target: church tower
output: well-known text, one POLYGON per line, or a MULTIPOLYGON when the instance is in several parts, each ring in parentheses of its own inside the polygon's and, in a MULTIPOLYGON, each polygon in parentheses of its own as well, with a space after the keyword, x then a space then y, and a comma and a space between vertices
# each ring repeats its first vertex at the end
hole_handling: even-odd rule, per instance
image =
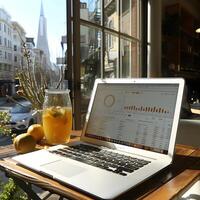
POLYGON ((41 2, 41 5, 39 21, 38 33, 37 40, 37 45, 36 47, 44 52, 46 58, 48 63, 50 63, 50 56, 48 43, 47 36, 47 21, 44 15, 43 4, 42 0, 41 2))

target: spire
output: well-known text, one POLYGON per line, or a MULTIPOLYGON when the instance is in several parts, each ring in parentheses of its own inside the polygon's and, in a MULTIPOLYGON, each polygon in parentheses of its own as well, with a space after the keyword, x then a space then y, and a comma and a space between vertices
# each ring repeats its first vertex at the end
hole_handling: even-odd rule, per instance
POLYGON ((41 0, 41 5, 40 12, 40 16, 44 16, 43 1, 41 0))
POLYGON ((37 42, 37 48, 43 51, 45 54, 48 60, 50 60, 49 48, 48 44, 47 35, 47 21, 44 15, 43 6, 43 1, 41 0, 41 7, 39 21, 38 31, 37 42))

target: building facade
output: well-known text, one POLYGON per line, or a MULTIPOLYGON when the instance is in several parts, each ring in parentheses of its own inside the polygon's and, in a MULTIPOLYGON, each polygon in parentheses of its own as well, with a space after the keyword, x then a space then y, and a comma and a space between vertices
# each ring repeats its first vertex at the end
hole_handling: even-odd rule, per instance
POLYGON ((10 94, 13 92, 14 76, 14 72, 13 61, 12 57, 13 55, 12 53, 13 51, 12 46, 13 48, 12 37, 12 24, 10 15, 4 10, 5 9, 0 8, 0 96, 5 96, 5 94, 10 94))
POLYGON ((15 76, 16 73, 18 69, 19 69, 26 64, 25 63, 23 56, 23 46, 26 41, 25 32, 22 26, 17 22, 13 21, 12 24, 12 28, 13 36, 12 41, 13 45, 13 49, 12 53, 13 53, 12 59, 13 59, 14 72, 14 76, 15 76))
POLYGON ((25 35, 26 34, 22 26, 17 22, 11 21, 11 17, 4 9, 0 8, 0 97, 4 97, 6 95, 14 95, 15 93, 15 84, 16 72, 23 64, 24 66, 23 51, 23 44, 26 40, 25 35))

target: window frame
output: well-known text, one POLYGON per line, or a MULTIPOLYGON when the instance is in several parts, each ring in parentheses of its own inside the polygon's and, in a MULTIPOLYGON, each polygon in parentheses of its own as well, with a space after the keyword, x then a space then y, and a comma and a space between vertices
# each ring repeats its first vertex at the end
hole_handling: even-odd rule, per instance
MULTIPOLYGON (((130 40, 130 41, 134 41, 140 44, 140 56, 139 60, 140 64, 140 71, 139 76, 143 77, 147 77, 147 48, 148 44, 147 39, 147 16, 148 9, 147 11, 148 0, 139 0, 141 4, 140 17, 139 15, 140 20, 139 24, 141 36, 139 39, 135 37, 119 31, 121 28, 119 24, 119 30, 111 29, 105 26, 104 21, 104 9, 102 9, 101 17, 102 23, 100 24, 91 22, 80 18, 80 1, 67 0, 66 3, 67 17, 66 15, 67 21, 67 48, 66 57, 67 67, 65 71, 65 79, 67 79, 69 88, 71 91, 71 96, 73 108, 74 124, 74 129, 81 129, 81 105, 80 70, 80 59, 76 59, 80 57, 80 28, 83 24, 83 26, 91 27, 99 29, 102 31, 101 48, 101 65, 101 78, 104 78, 104 73, 105 65, 104 61, 105 55, 105 33, 108 32, 117 35, 119 43, 117 48, 121 49, 120 48, 121 39, 126 38, 130 40)), ((118 70, 117 77, 119 78, 121 74, 120 65, 121 60, 120 55, 120 51, 119 50, 118 61, 118 70)), ((118 4, 119 14, 119 22, 121 17, 121 4, 122 0, 119 0, 119 6, 118 4)), ((104 8, 104 1, 102 0, 101 3, 102 8, 104 8)))

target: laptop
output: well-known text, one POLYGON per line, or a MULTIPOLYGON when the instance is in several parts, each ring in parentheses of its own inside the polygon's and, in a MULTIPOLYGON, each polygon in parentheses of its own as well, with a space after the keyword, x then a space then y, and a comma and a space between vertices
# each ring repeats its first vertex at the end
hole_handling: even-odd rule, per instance
POLYGON ((19 155, 13 157, 18 163, 68 185, 102 199, 112 199, 129 190, 139 184, 166 167, 172 162, 175 145, 175 142, 184 86, 184 80, 180 78, 137 78, 135 79, 96 79, 90 101, 85 124, 80 141, 67 144, 53 146, 47 149, 40 150, 25 154, 19 155))

